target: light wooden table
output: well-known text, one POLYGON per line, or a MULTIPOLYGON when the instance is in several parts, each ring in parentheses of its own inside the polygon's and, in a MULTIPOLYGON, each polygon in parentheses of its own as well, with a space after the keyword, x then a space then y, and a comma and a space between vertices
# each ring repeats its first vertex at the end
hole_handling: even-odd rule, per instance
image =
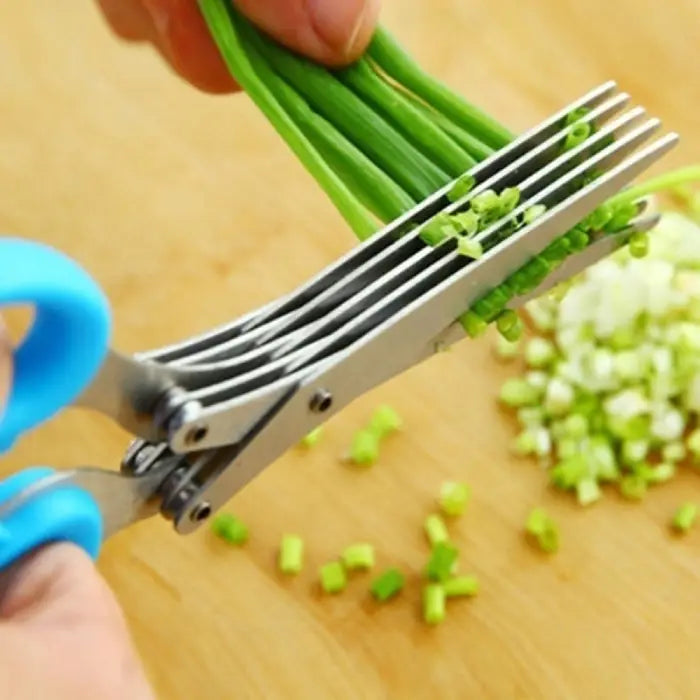
MULTIPOLYGON (((548 493, 537 467, 509 458, 506 447, 514 429, 493 402, 499 382, 512 370, 493 363, 487 341, 441 356, 363 399, 332 422, 323 445, 308 455, 291 452, 236 498, 231 506, 252 527, 252 541, 244 551, 229 551, 204 533, 180 539, 165 522, 146 523, 108 542, 100 565, 124 605, 149 672, 163 697, 174 700, 249 698, 694 698, 700 697, 700 531, 674 542, 663 525, 680 500, 697 496, 697 474, 686 473, 636 506, 612 497, 585 513, 560 496, 548 493), (452 604, 447 624, 429 630, 418 620, 418 573, 427 554, 419 527, 442 480, 462 476, 474 486, 474 505, 455 529, 466 568, 480 575, 484 591, 477 600, 452 604), (366 600, 367 579, 358 579, 337 599, 322 599, 316 591, 315 570, 347 544, 365 538, 377 543, 380 565, 398 564, 413 574, 402 600, 378 610, 366 600), (401 408, 408 431, 388 446, 379 465, 369 472, 348 469, 337 460, 357 426, 380 400, 401 408), (563 550, 548 562, 524 545, 519 531, 530 506, 547 505, 563 526, 563 550), (308 571, 294 582, 281 582, 272 566, 279 536, 288 529, 305 535, 309 550, 308 571)), ((127 350, 145 349, 207 329, 291 288, 354 244, 339 218, 246 98, 212 98, 195 93, 169 75, 149 50, 124 47, 107 33, 90 2, 62 2, 0 3, 0 229, 51 242, 81 261, 103 284, 115 306, 117 347, 127 350)), ((696 0, 587 0, 499 0, 395 0, 386 3, 385 21, 429 68, 516 129, 526 128, 600 81, 613 78, 685 138, 683 145, 663 166, 698 160, 700 11, 696 0)), ((4 474, 28 463, 117 465, 126 437, 105 420, 70 412, 25 440, 2 464, 4 474)))

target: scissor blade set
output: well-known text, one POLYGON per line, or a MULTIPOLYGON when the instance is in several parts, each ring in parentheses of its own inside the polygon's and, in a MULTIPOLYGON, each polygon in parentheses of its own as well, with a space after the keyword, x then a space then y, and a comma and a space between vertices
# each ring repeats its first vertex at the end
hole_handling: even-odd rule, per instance
MULTIPOLYGON (((465 336, 454 322, 461 313, 643 172, 677 142, 674 133, 644 145, 660 125, 639 106, 625 111, 629 99, 610 82, 590 92, 470 171, 476 184, 460 201, 450 202, 451 184, 344 256, 292 294, 209 334, 131 359, 112 356, 101 377, 82 403, 106 409, 127 428, 163 446, 141 444, 127 460, 132 467, 140 449, 151 450, 144 463, 158 464, 158 454, 186 453, 176 479, 170 479, 169 510, 181 532, 190 530, 203 513, 216 508, 303 435, 363 393, 430 356, 437 347, 465 336), (522 201, 515 210, 475 236, 486 253, 477 261, 459 254, 453 239, 431 248, 420 238, 424 225, 438 213, 456 214, 465 211, 482 191, 518 187, 522 201), (585 106, 587 110, 581 120, 594 126, 592 135, 575 148, 565 148, 568 134, 567 115, 585 106), (511 220, 537 203, 547 207, 542 216, 508 236, 511 220)), ((536 292, 576 273, 623 243, 633 232, 651 227, 654 218, 638 218, 623 232, 598 238, 585 250, 568 259, 536 292)), ((513 300, 511 307, 521 304, 531 295, 513 300)))

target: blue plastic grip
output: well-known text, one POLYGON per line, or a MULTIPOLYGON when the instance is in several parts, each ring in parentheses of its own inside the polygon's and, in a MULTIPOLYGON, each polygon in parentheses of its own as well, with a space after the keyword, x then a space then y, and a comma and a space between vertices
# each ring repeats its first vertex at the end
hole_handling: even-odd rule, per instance
POLYGON ((9 449, 21 434, 55 415, 59 410, 76 400, 95 375, 106 355, 111 327, 108 302, 96 283, 74 262, 62 254, 44 245, 14 238, 0 238, 0 305, 29 304, 35 308, 34 322, 24 341, 15 353, 13 382, 5 412, 0 419, 0 453, 9 449))
MULTIPOLYGON (((84 490, 70 486, 61 486, 28 502, 9 516, 0 520, 0 570, 45 544, 68 541, 82 548, 95 560, 99 552, 103 535, 103 523, 100 511, 93 498, 84 490)), ((0 503, 5 502, 38 480, 54 472, 49 468, 33 468, 18 473, 0 483, 0 503)))

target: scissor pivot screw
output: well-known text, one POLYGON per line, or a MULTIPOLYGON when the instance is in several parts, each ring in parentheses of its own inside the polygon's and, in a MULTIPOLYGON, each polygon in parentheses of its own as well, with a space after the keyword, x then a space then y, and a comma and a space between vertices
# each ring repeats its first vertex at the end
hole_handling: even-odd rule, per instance
POLYGON ((329 410, 333 403, 333 398, 331 393, 324 389, 319 389, 313 396, 310 402, 310 410, 315 413, 323 413, 329 410))
POLYGON ((191 428, 186 434, 185 441, 187 445, 195 445, 203 440, 207 436, 208 432, 207 426, 199 425, 191 428))
POLYGON ((190 514, 190 519, 194 522, 201 522, 209 518, 212 512, 212 509, 210 504, 206 502, 203 502, 194 507, 190 514))

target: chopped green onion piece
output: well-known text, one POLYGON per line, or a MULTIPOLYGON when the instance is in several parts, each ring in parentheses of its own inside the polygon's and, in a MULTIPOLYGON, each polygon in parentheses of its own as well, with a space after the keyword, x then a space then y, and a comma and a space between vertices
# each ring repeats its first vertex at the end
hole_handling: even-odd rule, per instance
POLYGON ((499 358, 505 360, 511 360, 518 356, 520 345, 518 340, 512 342, 507 340, 500 334, 496 338, 496 353, 499 358))
POLYGON ((535 540, 542 551, 549 553, 553 553, 557 551, 559 547, 559 532, 557 526, 543 508, 535 508, 529 515, 526 522, 526 532, 535 540))
POLYGON ((381 575, 375 579, 371 586, 371 593, 375 599, 381 602, 385 602, 397 595, 403 588, 405 584, 405 579, 402 573, 397 569, 393 568, 386 571, 381 575))
POLYGON ((556 358, 556 351, 552 342, 544 338, 539 337, 535 337, 528 342, 525 349, 525 360, 530 367, 538 369, 548 367, 556 358))
POLYGON ((581 120, 581 119, 591 112, 590 108, 583 106, 571 111, 567 116, 565 122, 565 126, 570 126, 581 120))
POLYGON ((463 514, 467 506, 471 496, 471 491, 469 487, 466 483, 449 481, 442 484, 439 501, 441 510, 445 515, 452 516, 458 516, 463 514))
POLYGON ((600 488, 596 479, 592 477, 588 477, 579 481, 576 486, 577 499, 580 505, 585 506, 589 505, 599 500, 601 496, 600 488))
POLYGON ((474 236, 480 229, 480 219, 478 214, 471 210, 470 210, 451 216, 453 222, 463 231, 466 236, 474 236))
POLYGON ((500 215, 505 216, 513 211, 518 205, 520 201, 520 190, 514 186, 503 189, 499 196, 500 210, 500 215))
POLYGON ((576 413, 571 413, 564 421, 564 429, 567 436, 573 439, 583 439, 588 433, 589 424, 588 419, 584 415, 576 413))
POLYGON ((343 564, 348 571, 363 570, 368 570, 374 567, 375 559, 374 548, 371 544, 363 543, 359 543, 345 548, 341 558, 343 564))
POLYGON ((672 442, 665 445, 662 449, 662 459, 666 462, 674 463, 682 461, 686 455, 686 450, 685 445, 681 442, 672 442))
POLYGON ((595 209, 589 216, 586 221, 590 230, 595 231, 602 231, 612 218, 614 214, 613 206, 605 203, 595 209))
POLYGON ((429 584, 424 587, 423 594, 423 613, 424 621, 428 624, 434 625, 443 622, 446 616, 445 598, 446 599, 444 590, 442 586, 438 584, 429 584))
POLYGON ((310 432, 301 440, 301 444, 303 447, 310 448, 318 444, 322 437, 323 433, 323 428, 319 426, 310 432))
POLYGON ((461 255, 475 259, 478 259, 482 257, 484 252, 482 244, 477 240, 464 236, 458 238, 457 248, 457 252, 461 255))
POLYGON ((473 197, 470 203, 472 209, 475 213, 480 214, 489 213, 495 210, 499 210, 500 201, 499 196, 496 192, 490 189, 487 189, 473 197))
POLYGON ((456 181, 446 196, 450 202, 457 202, 467 195, 473 188, 476 183, 475 177, 470 174, 465 174, 456 181))
POLYGON ((507 309, 499 314, 496 320, 497 329, 502 336, 507 340, 511 342, 515 342, 521 337, 523 329, 522 323, 517 313, 511 309, 507 309))
POLYGON ((697 428, 690 433, 688 437, 686 442, 688 449, 691 453, 694 461, 696 463, 700 461, 700 428, 697 428))
POLYGON ((369 428, 378 438, 382 439, 392 433, 399 431, 402 427, 402 420, 396 411, 391 407, 387 405, 382 405, 377 408, 373 414, 369 428))
POLYGON ((605 227, 605 231, 613 233, 621 230, 627 227, 632 219, 636 217, 638 213, 638 209, 636 204, 631 202, 626 202, 613 205, 613 214, 610 220, 605 227))
POLYGON ((672 521, 672 528, 679 532, 684 533, 689 531, 696 521, 698 514, 698 506, 694 503, 683 503, 676 512, 672 521))
POLYGON ((459 317, 459 322, 467 335, 472 338, 476 338, 484 334, 488 327, 488 323, 476 313, 470 310, 466 312, 459 317))
POLYGON ((375 463, 379 456, 380 439, 374 431, 369 429, 365 429, 357 432, 354 436, 349 455, 351 461, 358 465, 371 465, 375 463))
POLYGON ((340 562, 331 562, 321 567, 320 572, 320 578, 321 586, 324 592, 330 594, 335 594, 345 590, 347 583, 347 577, 344 569, 340 562))
POLYGON ((448 542, 439 542, 433 546, 430 558, 426 567, 425 572, 426 577, 431 581, 444 582, 453 575, 455 571, 459 554, 458 549, 448 542))
POLYGON ((667 482, 674 477, 676 473, 676 469, 673 463, 665 462, 661 462, 654 467, 649 469, 645 475, 646 481, 650 484, 658 484, 667 482))
POLYGON ((528 456, 534 454, 537 448, 537 443, 535 435, 533 431, 527 428, 518 435, 513 444, 513 451, 520 456, 528 456))
POLYGON ((635 258, 642 258, 647 255, 649 246, 649 239, 646 233, 637 231, 630 238, 628 246, 630 255, 635 258))
POLYGON ((511 407, 515 407, 534 406, 539 400, 540 396, 540 392, 526 381, 521 379, 513 378, 506 381, 503 386, 500 393, 500 400, 505 404, 511 407))
POLYGON ((285 534, 282 538, 280 547, 278 563, 279 570, 284 574, 289 575, 297 575, 303 570, 304 548, 304 544, 302 538, 296 535, 290 534, 285 534))
POLYGON ((428 540, 432 547, 442 543, 447 543, 449 540, 449 535, 445 523, 439 515, 435 514, 431 514, 426 519, 424 523, 424 529, 428 540))
POLYGON ((564 151, 572 150, 585 141, 591 135, 591 125, 587 122, 579 122, 572 124, 566 138, 564 146, 564 151))
POLYGON ((547 209, 546 205, 540 204, 535 204, 526 209, 523 215, 523 220, 525 225, 529 225, 542 216, 546 213, 547 209))
POLYGON ((476 576, 470 575, 468 576, 461 576, 452 578, 446 581, 441 585, 447 597, 473 597, 477 595, 479 591, 479 582, 476 576))
POLYGON ((647 489, 647 483, 645 478, 641 475, 632 473, 623 477, 620 482, 620 491, 623 496, 630 500, 640 500, 646 495, 647 489))
POLYGON ((239 519, 232 514, 222 513, 214 518, 211 525, 212 532, 225 541, 230 544, 239 546, 245 544, 249 538, 249 528, 239 519))
POLYGON ((578 483, 586 477, 587 473, 587 466, 585 458, 579 451, 572 454, 562 455, 562 460, 553 467, 549 473, 550 480, 553 485, 564 490, 575 488, 578 483))

